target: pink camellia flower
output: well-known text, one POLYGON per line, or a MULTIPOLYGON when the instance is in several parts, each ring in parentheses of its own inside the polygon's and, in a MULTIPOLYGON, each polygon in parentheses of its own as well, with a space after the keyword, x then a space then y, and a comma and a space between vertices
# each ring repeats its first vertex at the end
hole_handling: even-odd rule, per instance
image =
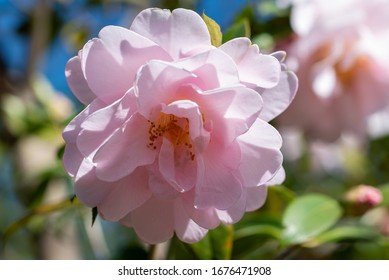
POLYGON ((129 29, 113 26, 104 27, 99 33, 99 37, 88 42, 75 58, 70 59, 66 67, 66 75, 70 87, 77 98, 88 106, 65 127, 63 135, 66 145, 63 161, 67 172, 75 178, 75 194, 87 207, 97 207, 100 217, 110 221, 118 221, 127 226, 132 227, 141 239, 149 243, 159 243, 167 240, 175 234, 184 242, 197 242, 209 231, 222 223, 233 223, 239 220, 245 212, 259 208, 265 202, 267 185, 280 182, 283 178, 281 143, 280 135, 268 122, 283 111, 293 99, 298 84, 294 74, 286 70, 282 62, 285 53, 280 52, 269 55, 260 54, 258 47, 245 38, 237 38, 217 48, 211 45, 209 32, 202 18, 195 12, 183 9, 174 10, 146 9, 137 16, 129 29))
POLYGON ((299 75, 299 93, 292 105, 279 119, 281 123, 288 125, 302 127, 309 136, 327 141, 334 141, 343 133, 352 134, 363 140, 367 134, 372 136, 387 133, 388 129, 387 119, 389 114, 389 54, 387 50, 389 46, 389 4, 387 0, 342 0, 331 2, 324 0, 285 0, 279 2, 292 2, 291 24, 296 36, 287 48, 288 52, 288 65, 299 75), (381 130, 386 127, 386 131, 381 130))

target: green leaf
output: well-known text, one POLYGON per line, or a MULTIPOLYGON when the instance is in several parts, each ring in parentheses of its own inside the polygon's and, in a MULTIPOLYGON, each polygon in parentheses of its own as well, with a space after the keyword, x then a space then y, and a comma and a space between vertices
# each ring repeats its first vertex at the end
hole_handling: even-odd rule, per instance
POLYGON ((268 192, 266 201, 265 205, 261 208, 261 212, 263 213, 267 213, 279 218, 280 219, 284 212, 286 207, 295 199, 296 195, 289 189, 281 185, 277 185, 279 186, 272 186, 268 188, 268 192))
POLYGON ((250 22, 249 21, 247 18, 245 18, 241 20, 232 25, 226 32, 224 32, 223 42, 226 42, 232 39, 239 37, 245 37, 250 38, 251 34, 250 22))
POLYGON ((309 240, 324 232, 336 223, 341 216, 342 210, 337 201, 327 196, 319 194, 309 194, 295 199, 287 208, 284 214, 283 219, 284 229, 281 243, 284 245, 298 244, 309 240))
POLYGON ((313 239, 304 244, 305 247, 315 247, 327 243, 331 243, 340 241, 345 240, 369 240, 377 236, 377 233, 370 228, 365 227, 361 226, 341 226, 327 231, 319 235, 313 239))
POLYGON ((233 243, 233 233, 234 235, 233 226, 231 225, 224 225, 222 224, 216 229, 210 232, 210 236, 213 248, 213 258, 215 259, 222 260, 226 260, 230 259, 232 253, 233 243))
POLYGON ((280 239, 281 235, 281 228, 270 224, 256 224, 258 225, 253 225, 245 227, 235 231, 235 240, 243 238, 254 235, 264 235, 269 236, 275 239, 280 239))
POLYGON ((382 205, 389 206, 389 183, 385 184, 382 184, 384 185, 378 186, 378 187, 382 194, 383 198, 382 202, 381 203, 382 205))
POLYGON ((213 259, 213 251, 212 244, 209 233, 200 241, 196 243, 192 244, 189 245, 189 246, 191 250, 199 259, 206 260, 213 259))
POLYGON ((203 11, 202 17, 207 27, 210 34, 212 46, 219 47, 222 43, 222 33, 220 27, 214 20, 207 16, 206 16, 204 12, 203 11))

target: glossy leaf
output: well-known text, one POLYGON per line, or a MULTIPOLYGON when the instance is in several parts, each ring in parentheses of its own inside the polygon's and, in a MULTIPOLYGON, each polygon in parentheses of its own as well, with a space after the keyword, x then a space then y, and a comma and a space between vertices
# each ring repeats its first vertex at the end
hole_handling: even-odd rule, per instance
POLYGON ((306 247, 313 247, 321 245, 327 243, 332 243, 344 240, 368 240, 373 238, 377 236, 376 232, 369 228, 360 226, 340 226, 327 231, 321 234, 303 245, 306 247))
POLYGON ((341 216, 342 210, 337 201, 327 196, 318 194, 311 194, 309 195, 301 196, 292 202, 287 208, 284 214, 283 219, 284 230, 282 240, 282 245, 288 245, 301 243, 307 241, 324 232, 336 223, 341 216))
POLYGON ((213 46, 218 47, 221 45, 222 41, 222 33, 220 27, 214 20, 207 16, 206 16, 204 12, 203 11, 202 17, 204 21, 205 22, 211 37, 211 42, 213 46))

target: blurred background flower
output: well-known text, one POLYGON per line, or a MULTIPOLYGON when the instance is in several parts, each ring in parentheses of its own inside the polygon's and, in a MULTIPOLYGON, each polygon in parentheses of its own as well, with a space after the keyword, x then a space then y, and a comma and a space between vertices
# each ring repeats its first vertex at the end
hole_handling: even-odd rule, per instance
POLYGON ((389 0, 339 1, 329 4, 313 0, 214 0, 27 0, 0 0, 0 234, 0 259, 138 259, 149 258, 190 259, 272 259, 276 258, 313 259, 389 259, 389 160, 388 113, 384 108, 387 104, 388 31, 386 14, 389 0), (137 239, 133 230, 101 220, 75 200, 73 183, 65 173, 60 160, 63 152, 62 130, 72 117, 84 107, 71 95, 64 74, 65 64, 87 40, 96 37, 102 27, 112 24, 128 27, 139 10, 153 6, 171 9, 182 7, 205 13, 221 25, 224 42, 236 37, 247 36, 265 53, 271 53, 275 49, 288 49, 287 64, 299 71, 300 89, 293 109, 281 119, 275 119, 274 124, 287 133, 283 133, 286 179, 283 185, 269 188, 267 201, 260 211, 249 213, 237 224, 210 231, 203 241, 186 246, 176 239, 151 249, 137 239), (360 185, 374 186, 382 196, 381 202, 367 207, 347 201, 346 195, 360 185))
POLYGON ((389 112, 389 55, 386 50, 389 44, 389 24, 386 19, 389 15, 389 8, 388 1, 377 0, 371 1, 356 1, 342 0, 330 5, 325 0, 311 0, 309 1, 292 1, 291 24, 294 34, 287 43, 288 57, 288 63, 292 69, 296 70, 300 78, 299 94, 293 104, 279 121, 283 124, 302 128, 307 137, 329 141, 337 140, 342 134, 350 134, 362 139, 369 136, 382 136, 388 132, 386 120, 389 112))

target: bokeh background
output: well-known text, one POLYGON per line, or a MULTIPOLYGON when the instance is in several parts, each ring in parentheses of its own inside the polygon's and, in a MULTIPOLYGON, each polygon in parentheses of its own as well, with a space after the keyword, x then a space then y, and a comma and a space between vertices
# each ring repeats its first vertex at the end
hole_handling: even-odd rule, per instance
POLYGON ((175 238, 167 243, 152 247, 142 243, 131 229, 94 217, 92 210, 80 205, 74 197, 72 181, 63 170, 61 159, 64 143, 60 134, 64 127, 83 107, 73 96, 66 82, 64 71, 66 62, 90 39, 97 36, 100 29, 107 25, 129 26, 136 14, 144 8, 153 7, 172 9, 179 7, 193 9, 200 14, 204 12, 221 26, 224 41, 241 36, 248 36, 265 53, 287 48, 296 37, 290 23, 291 9, 272 0, 154 0, 0 0, 0 232, 2 236, 0 243, 0 259, 143 259, 152 258, 187 259, 389 259, 389 138, 385 132, 363 138, 345 135, 327 142, 311 138, 297 124, 291 129, 276 120, 273 124, 283 134, 286 178, 283 185, 269 188, 267 203, 263 208, 248 214, 237 224, 220 227, 210 232, 202 242, 190 245, 181 243, 175 238))

